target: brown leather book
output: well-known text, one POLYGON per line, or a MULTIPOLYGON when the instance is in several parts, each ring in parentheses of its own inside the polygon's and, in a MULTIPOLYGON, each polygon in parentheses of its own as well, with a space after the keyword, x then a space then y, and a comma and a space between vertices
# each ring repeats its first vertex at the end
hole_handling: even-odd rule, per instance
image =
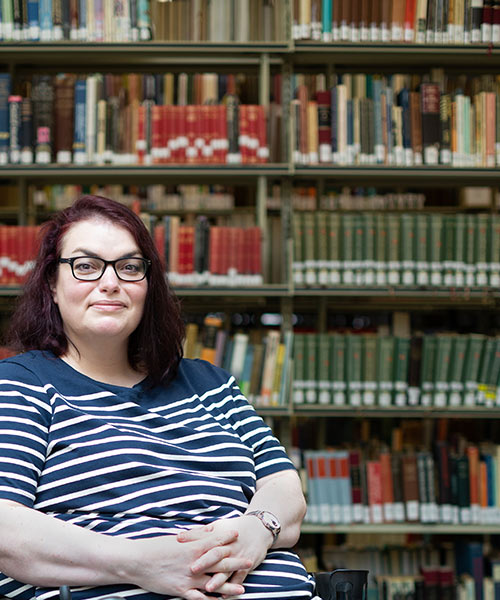
POLYGON ((410 522, 419 521, 419 501, 420 503, 418 476, 417 459, 416 454, 403 454, 401 460, 402 474, 403 496, 405 504, 406 520, 410 522))
POLYGON ((422 164, 423 159, 422 152, 422 126, 420 106, 420 93, 416 91, 410 91, 409 94, 410 122, 410 131, 414 164, 422 164))

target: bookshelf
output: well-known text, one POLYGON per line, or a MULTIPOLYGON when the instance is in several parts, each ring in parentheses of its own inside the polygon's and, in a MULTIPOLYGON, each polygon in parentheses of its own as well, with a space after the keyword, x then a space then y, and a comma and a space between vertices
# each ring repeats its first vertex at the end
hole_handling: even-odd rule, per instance
MULTIPOLYGON (((396 188, 431 189, 443 190, 463 186, 481 186, 500 187, 500 170, 496 167, 453 168, 443 165, 402 166, 384 165, 343 166, 331 164, 296 165, 288 151, 281 162, 252 165, 57 165, 53 163, 41 165, 0 165, 0 180, 17 186, 19 198, 18 207, 4 210, 0 217, 24 225, 33 216, 28 205, 28 187, 65 183, 122 183, 138 186, 168 183, 207 183, 248 185, 254 189, 255 204, 252 208, 257 224, 266 232, 270 211, 267 206, 270 185, 277 181, 282 190, 281 205, 278 210, 288 235, 283 242, 283 276, 281 282, 236 289, 224 286, 179 287, 177 291, 187 312, 211 310, 227 313, 237 310, 275 311, 282 316, 281 329, 291 331, 295 312, 312 315, 310 323, 315 330, 326 331, 331 312, 389 314, 401 310, 412 315, 441 311, 462 313, 499 315, 500 291, 492 287, 359 286, 351 285, 301 287, 294 282, 291 271, 293 249, 289 230, 294 212, 290 198, 294 184, 302 181, 313 182, 320 190, 329 184, 337 186, 351 185, 396 188)), ((280 73, 283 80, 282 92, 283 128, 280 141, 284 149, 290 147, 291 121, 289 104, 293 97, 292 81, 295 73, 323 74, 327 80, 336 73, 355 72, 428 72, 431 68, 443 67, 455 73, 480 67, 481 72, 495 74, 500 72, 500 48, 487 44, 455 45, 384 43, 328 43, 293 39, 288 35, 283 40, 246 42, 184 42, 146 41, 134 43, 19 42, 0 42, 0 66, 14 78, 42 71, 52 74, 68 70, 72 72, 113 71, 117 73, 210 70, 227 73, 238 71, 257 74, 259 104, 269 106, 271 73, 280 73)), ((436 407, 398 407, 294 405, 290 398, 284 406, 257 408, 262 415, 283 432, 282 438, 287 445, 292 442, 291 429, 302 422, 314 422, 323 431, 327 419, 335 419, 337 424, 349 421, 384 421, 409 419, 435 423, 441 420, 497 421, 499 414, 496 407, 456 407, 448 410, 436 407)), ((304 523, 304 534, 412 534, 424 536, 465 536, 500 534, 500 525, 462 524, 455 525, 411 523, 332 524, 304 523)), ((5 313, 20 290, 17 286, 0 286, 1 307, 5 313)), ((291 2, 285 2, 284 22, 287 32, 291 29, 291 2)), ((458 207, 428 207, 430 212, 456 211, 458 207)), ((262 244, 267 250, 271 242, 269 235, 264 233, 262 244)), ((487 211, 497 213, 497 207, 491 206, 487 211)))

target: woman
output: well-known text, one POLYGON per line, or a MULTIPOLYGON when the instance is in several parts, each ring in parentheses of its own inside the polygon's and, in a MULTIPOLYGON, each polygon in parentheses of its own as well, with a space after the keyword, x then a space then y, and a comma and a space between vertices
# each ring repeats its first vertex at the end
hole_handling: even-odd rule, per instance
POLYGON ((55 597, 58 585, 71 585, 74 598, 100 598, 109 594, 151 600, 161 597, 200 600, 216 597, 311 599, 313 584, 295 555, 285 549, 296 543, 305 508, 298 477, 280 445, 241 394, 231 375, 202 361, 181 360, 183 328, 176 299, 168 287, 152 240, 139 218, 121 204, 96 196, 85 196, 44 225, 38 258, 10 327, 10 343, 24 354, 0 362, 0 573, 0 595, 19 599, 55 597))

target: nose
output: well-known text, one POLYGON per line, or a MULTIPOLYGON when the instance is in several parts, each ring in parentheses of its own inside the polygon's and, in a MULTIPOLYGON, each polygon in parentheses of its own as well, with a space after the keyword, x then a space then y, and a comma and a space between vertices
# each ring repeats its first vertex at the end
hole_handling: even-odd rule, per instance
POLYGON ((112 265, 108 264, 106 266, 103 274, 99 280, 99 287, 104 290, 104 289, 109 290, 117 289, 119 286, 119 279, 112 265))

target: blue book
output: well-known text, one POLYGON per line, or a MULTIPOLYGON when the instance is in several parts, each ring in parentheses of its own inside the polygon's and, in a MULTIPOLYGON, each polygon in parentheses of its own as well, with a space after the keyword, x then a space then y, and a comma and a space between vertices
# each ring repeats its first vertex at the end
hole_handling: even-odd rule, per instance
POLYGON ((254 344, 248 344, 245 357, 242 371, 241 376, 239 382, 239 386, 243 395, 247 396, 249 390, 250 380, 252 369, 253 364, 254 348, 254 344))
POLYGON ((137 0, 137 24, 139 31, 139 39, 142 41, 146 41, 151 39, 151 22, 150 15, 149 4, 148 0, 137 0))
POLYGON ((78 0, 78 25, 79 23, 78 32, 78 39, 82 41, 87 41, 87 0, 78 0))
POLYGON ((406 87, 400 90, 398 97, 398 104, 402 109, 402 134, 405 163, 406 166, 412 166, 413 163, 411 137, 411 123, 410 114, 409 91, 406 87))
POLYGON ((8 163, 10 142, 10 130, 9 107, 9 97, 11 93, 11 77, 9 73, 0 73, 0 165, 4 165, 8 163))
POLYGON ((53 33, 52 5, 52 0, 40 0, 39 5, 39 13, 40 35, 40 41, 51 41, 53 33))
POLYGON ((27 0, 27 7, 28 29, 28 36, 30 41, 38 41, 40 38, 39 6, 39 0, 27 0))
POLYGON ((76 164, 84 164, 87 162, 86 139, 86 79, 84 78, 77 79, 75 84, 74 105, 74 128, 73 151, 73 162, 76 164))
POLYGON ((322 41, 327 42, 331 42, 333 38, 332 37, 332 5, 335 0, 322 0, 322 41))

